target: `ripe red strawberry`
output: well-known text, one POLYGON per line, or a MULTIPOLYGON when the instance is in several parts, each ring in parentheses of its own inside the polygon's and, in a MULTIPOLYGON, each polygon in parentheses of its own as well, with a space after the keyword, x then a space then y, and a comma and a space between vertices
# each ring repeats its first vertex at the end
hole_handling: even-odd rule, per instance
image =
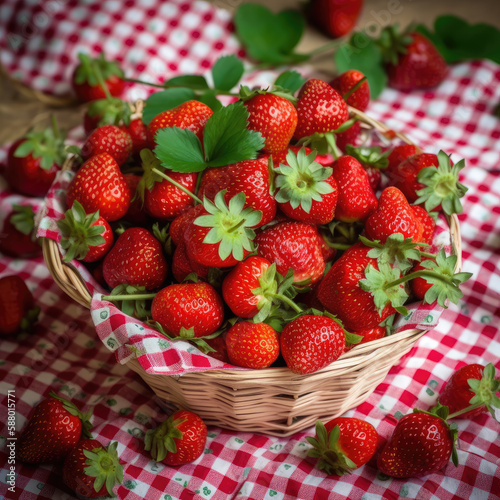
POLYGON ((326 82, 318 79, 310 79, 304 83, 298 94, 299 99, 297 105, 298 122, 294 135, 294 139, 297 140, 310 136, 316 133, 321 134, 327 133, 336 129, 348 119, 348 110, 347 105, 341 95, 326 82))
POLYGON ((126 173, 124 176, 126 183, 130 191, 131 197, 131 202, 124 218, 125 219, 134 225, 143 226, 147 224, 149 220, 149 218, 143 208, 143 203, 138 192, 138 187, 141 180, 141 176, 130 173, 126 173))
POLYGON ((403 144, 393 148, 388 157, 388 162, 387 173, 388 173, 396 169, 403 161, 419 152, 418 148, 412 144, 403 144))
POLYGON ((127 284, 137 286, 143 286, 148 290, 154 290, 160 287, 165 281, 168 270, 168 265, 163 253, 162 245, 149 231, 143 228, 134 227, 125 230, 119 237, 113 247, 106 256, 103 263, 103 275, 108 285, 113 288, 121 284, 127 284))
POLYGON ((288 367, 294 373, 301 374, 314 373, 335 361, 346 349, 345 333, 341 325, 331 317, 315 315, 302 315, 288 323, 284 328, 280 337, 281 352, 288 367))
POLYGON ((285 276, 290 268, 294 270, 294 282, 301 282, 310 279, 309 285, 316 283, 322 277, 325 267, 325 263, 319 243, 319 234, 316 226, 296 221, 285 221, 268 227, 258 234, 255 240, 257 247, 257 255, 266 259, 272 263, 276 263, 276 268, 278 273, 285 276))
POLYGON ((370 90, 368 82, 364 81, 361 85, 346 98, 345 97, 358 83, 361 80, 366 76, 359 71, 351 69, 346 71, 335 78, 329 84, 342 95, 346 99, 347 104, 361 111, 365 111, 368 106, 370 98, 370 90))
POLYGON ((234 196, 226 203, 224 199, 224 191, 220 191, 216 196, 213 203, 205 196, 203 208, 199 213, 198 217, 191 222, 187 227, 184 234, 184 238, 189 259, 205 266, 212 267, 232 267, 245 258, 254 248, 255 232, 252 228, 257 227, 262 216, 262 212, 254 210, 246 205, 245 193, 241 192, 234 196))
POLYGON ((191 331, 194 337, 200 337, 207 336, 213 333, 221 326, 224 316, 224 306, 222 300, 216 290, 206 282, 172 284, 159 291, 153 299, 151 310, 153 320, 159 323, 165 331, 176 337, 185 335, 185 331, 191 331))
POLYGON ((437 155, 424 153, 417 154, 406 159, 395 168, 388 171, 390 183, 402 191, 410 203, 424 204, 427 211, 434 210, 442 210, 449 215, 453 213, 461 213, 462 209, 460 198, 465 195, 467 188, 459 182, 459 172, 465 165, 464 159, 453 165, 447 154, 441 151, 437 155))
POLYGON ((318 292, 318 299, 330 313, 334 314, 342 321, 344 326, 348 331, 357 332, 376 327, 386 318, 395 312, 394 307, 389 303, 380 310, 375 304, 372 293, 363 289, 358 282, 365 277, 365 271, 368 265, 378 270, 377 258, 368 257, 369 248, 361 243, 356 243, 343 254, 332 266, 319 285, 318 292))
POLYGON ((434 218, 422 207, 418 205, 412 205, 411 208, 415 216, 419 221, 422 226, 423 231, 421 237, 419 241, 431 245, 433 240, 436 224, 434 218))
POLYGON ((329 475, 341 475, 348 474, 353 470, 360 467, 369 461, 375 453, 379 439, 378 434, 372 424, 357 418, 339 417, 331 420, 324 425, 321 421, 317 421, 315 438, 307 437, 305 438, 313 447, 308 453, 309 457, 319 458, 317 465, 318 469, 324 471, 329 475))
POLYGON ((201 142, 204 127, 209 118, 212 116, 213 112, 208 106, 198 101, 190 100, 175 107, 169 110, 164 111, 160 113, 152 119, 148 126, 148 139, 149 147, 153 149, 156 145, 154 139, 156 134, 159 129, 169 127, 177 127, 190 130, 197 135, 201 142))
POLYGON ((336 134, 336 144, 341 151, 346 152, 347 145, 356 145, 358 136, 360 135, 361 129, 361 125, 359 121, 355 121, 352 126, 343 132, 336 134))
POLYGON ((289 99, 271 92, 264 91, 250 92, 244 94, 241 97, 249 113, 248 122, 248 129, 261 133, 266 142, 262 150, 266 153, 273 154, 284 150, 288 145, 294 134, 297 124, 297 111, 294 105, 289 99))
POLYGON ((385 171, 387 169, 389 161, 388 159, 389 151, 383 152, 381 147, 377 146, 368 147, 366 146, 362 146, 356 147, 352 145, 346 145, 345 150, 347 154, 358 160, 365 170, 367 172, 370 184, 374 193, 377 193, 381 185, 382 178, 381 171, 385 171))
POLYGON ((33 207, 29 205, 22 205, 12 204, 13 210, 7 215, 0 233, 0 252, 13 257, 20 258, 31 258, 38 257, 42 251, 41 246, 36 238, 36 231, 34 225, 34 214, 33 207))
POLYGON ((23 280, 18 275, 11 275, 0 278, 0 336, 10 335, 22 331, 29 331, 32 325, 37 319, 40 309, 35 303, 33 296, 23 280))
POLYGON ((371 187, 367 173, 358 160, 348 155, 344 155, 337 159, 333 166, 333 173, 332 174, 336 181, 338 189, 338 195, 335 219, 345 222, 365 221, 372 212, 376 209, 378 204, 377 199, 371 187))
POLYGON ((203 205, 199 204, 189 209, 185 212, 177 217, 170 223, 169 228, 169 234, 171 238, 174 245, 178 245, 182 243, 186 243, 185 236, 186 230, 193 221, 200 215, 205 212, 203 205))
POLYGON ((11 189, 22 194, 29 196, 42 197, 46 195, 66 157, 64 140, 55 126, 39 132, 30 132, 24 137, 14 142, 9 149, 5 173, 5 177, 11 189))
POLYGON ((147 127, 141 118, 137 118, 130 121, 130 124, 121 126, 122 130, 128 133, 131 138, 132 142, 132 155, 136 155, 140 153, 141 150, 148 147, 148 142, 147 127))
POLYGON ((380 41, 386 65, 389 86, 401 90, 407 90, 431 88, 440 84, 446 77, 448 73, 448 67, 444 59, 431 41, 420 33, 414 32, 398 34, 394 26, 390 26, 385 29, 380 41))
POLYGON ((423 228, 419 220, 415 215, 411 207, 402 192, 395 187, 388 187, 384 189, 379 198, 379 204, 377 208, 368 218, 365 223, 365 231, 368 238, 372 240, 380 240, 383 244, 391 234, 400 233, 406 238, 411 238, 415 242, 420 242, 423 234, 423 228))
POLYGON ((124 75, 122 70, 116 62, 107 61, 103 52, 96 58, 92 58, 86 54, 78 53, 79 62, 74 71, 72 77, 72 84, 74 92, 81 101, 86 102, 102 99, 111 96, 117 97, 122 94, 124 87, 124 75), (101 87, 100 76, 107 90, 107 92, 101 87))
MULTIPOLYGON (((193 198, 166 179, 162 179, 157 182, 154 182, 151 189, 145 189, 144 196, 144 208, 148 215, 160 221, 169 221, 174 219, 189 209, 194 203, 193 198)), ((167 169, 163 171, 168 176, 194 194, 198 176, 198 173, 191 173, 175 172, 167 169)))
POLYGON ((172 273, 176 281, 180 283, 190 274, 195 273, 197 277, 203 280, 206 280, 209 272, 209 267, 199 264, 195 261, 191 261, 187 254, 185 242, 180 242, 175 249, 172 258, 172 273))
POLYGON ((270 367, 278 357, 280 350, 280 342, 278 333, 272 327, 265 323, 256 323, 248 321, 241 321, 232 326, 227 332, 225 338, 229 359, 231 363, 237 366, 254 369, 260 369, 270 367))
POLYGON ((476 363, 463 366, 453 373, 441 391, 438 400, 441 405, 447 406, 452 419, 454 413, 459 412, 473 405, 472 409, 459 415, 458 418, 470 419, 480 414, 489 411, 495 419, 495 408, 500 408, 500 398, 496 395, 500 390, 500 379, 495 378, 495 366, 491 363, 485 366, 476 363))
POLYGON ((94 262, 104 258, 111 248, 114 242, 114 235, 112 230, 107 221, 99 216, 98 212, 87 215, 81 204, 75 199, 71 208, 66 211, 63 219, 57 221, 57 225, 61 233, 61 245, 67 252, 62 261, 68 262, 74 259, 81 260, 85 262, 94 262))
POLYGON ((275 197, 279 207, 283 213, 292 219, 317 225, 328 224, 334 218, 338 195, 337 184, 334 178, 330 167, 323 167, 318 163, 314 161, 316 156, 315 151, 306 156, 305 147, 296 154, 291 150, 287 155, 285 164, 281 164, 274 170, 276 174, 275 183, 277 190, 275 197))
POLYGON ((362 336, 362 340, 358 343, 360 344, 383 338, 386 336, 386 328, 381 326, 377 326, 372 328, 366 329, 360 331, 354 332, 357 336, 358 335, 362 336))
POLYGON ((216 359, 225 363, 230 364, 229 358, 227 352, 227 347, 223 335, 219 335, 213 338, 207 338, 203 340, 212 348, 216 351, 209 351, 208 355, 216 359))
POLYGON ((50 395, 36 406, 29 417, 28 423, 17 440, 16 451, 16 457, 24 463, 38 464, 58 461, 64 458, 76 445, 81 438, 90 436, 91 425, 89 421, 90 414, 83 414, 73 403, 50 392, 50 395))
POLYGON ((111 155, 119 165, 123 165, 130 155, 132 151, 132 140, 129 134, 118 127, 114 125, 103 125, 94 130, 87 139, 82 148, 81 154, 83 159, 86 160, 98 154, 107 153, 111 155))
POLYGON ((131 193, 124 176, 121 172, 117 163, 107 152, 95 156, 86 161, 80 168, 71 182, 67 192, 67 203, 70 208, 75 200, 79 200, 86 213, 92 213, 99 211, 100 216, 109 222, 122 218, 127 212, 130 205, 131 193))
MULTIPOLYGON (((424 277, 416 277, 410 281, 410 284, 413 295, 417 300, 423 300, 427 291, 432 287, 432 283, 428 282, 424 277)), ((413 268, 412 271, 417 272, 426 269, 422 264, 422 262, 418 262, 413 268)), ((426 258, 423 262, 425 262, 426 258)))
POLYGON ((458 460, 455 445, 457 431, 454 425, 450 426, 446 421, 447 411, 442 408, 437 414, 429 413, 418 410, 404 416, 398 422, 390 439, 383 448, 377 460, 377 466, 382 473, 392 477, 403 478, 420 477, 440 471, 447 465, 452 455, 454 464, 458 465, 458 460))
POLYGON ((252 318, 264 307, 265 303, 273 299, 266 296, 266 292, 275 293, 277 287, 274 278, 274 273, 268 271, 271 266, 271 262, 262 257, 256 256, 249 256, 245 260, 238 263, 224 279, 222 286, 222 294, 225 302, 236 316, 243 318, 252 318))
POLYGON ((114 496, 113 489, 116 485, 120 485, 123 480, 123 466, 119 463, 119 459, 116 451, 118 443, 114 442, 105 447, 98 441, 94 439, 82 439, 69 453, 64 462, 62 473, 65 485, 73 491, 80 497, 85 498, 92 498, 114 496))
POLYGON ((308 6, 309 19, 327 35, 334 38, 338 38, 348 34, 352 31, 355 25, 363 6, 363 0, 311 0, 308 6))
POLYGON ((181 465, 195 461, 204 452, 207 436, 207 429, 205 424, 201 418, 194 413, 187 410, 181 410, 174 413, 166 420, 155 429, 151 429, 146 432, 145 441, 145 450, 149 451, 154 460, 170 466, 176 466, 181 465))
POLYGON ((216 195, 222 190, 226 190, 225 197, 226 203, 237 194, 241 192, 245 193, 245 207, 250 207, 263 213, 257 227, 270 223, 274 218, 276 213, 276 202, 274 198, 270 193, 270 188, 268 164, 265 158, 260 159, 242 161, 228 166, 208 169, 203 175, 198 193, 199 198, 207 197, 211 201, 215 200, 216 195))

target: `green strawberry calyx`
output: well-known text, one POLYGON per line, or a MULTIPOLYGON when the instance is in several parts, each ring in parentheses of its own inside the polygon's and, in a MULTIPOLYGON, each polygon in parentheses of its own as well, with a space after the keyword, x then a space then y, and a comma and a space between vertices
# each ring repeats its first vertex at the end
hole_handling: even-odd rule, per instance
POLYGON ((28 132, 23 140, 13 153, 16 158, 24 158, 30 155, 36 159, 40 159, 40 167, 44 170, 49 170, 55 165, 62 166, 67 156, 67 152, 65 151, 64 136, 60 131, 54 118, 52 118, 52 127, 39 131, 32 131, 28 132))
POLYGON ((148 301, 153 294, 147 294, 145 286, 135 286, 127 284, 119 284, 111 291, 111 295, 106 297, 106 299, 114 302, 118 302, 118 306, 123 313, 138 319, 144 319, 151 316, 150 308, 148 306, 148 301))
POLYGON ((21 320, 19 327, 20 331, 29 333, 33 324, 37 322, 41 309, 39 306, 35 306, 26 313, 21 320))
POLYGON ((112 442, 106 447, 94 448, 92 451, 83 449, 83 452, 86 458, 85 464, 87 465, 84 470, 85 474, 90 477, 96 477, 93 486, 95 491, 98 493, 105 484, 108 494, 114 497, 113 490, 114 486, 123 482, 123 467, 119 462, 117 451, 118 442, 112 442))
POLYGON ((369 167, 376 168, 380 170, 386 169, 388 167, 389 163, 388 157, 391 152, 390 149, 384 152, 380 146, 374 146, 370 147, 366 146, 362 146, 356 147, 348 143, 345 148, 346 153, 356 159, 365 167, 369 167))
POLYGON ((129 104, 125 101, 117 97, 111 97, 93 101, 88 105, 87 114, 91 117, 99 117, 98 126, 109 125, 114 125, 118 126, 122 125, 129 126, 131 119, 131 109, 129 104))
POLYGON ((448 215, 462 213, 463 209, 460 199, 464 196, 468 188, 459 182, 459 173, 465 166, 465 160, 461 160, 452 166, 450 158, 442 149, 438 154, 438 167, 426 167, 419 171, 417 175, 417 181, 426 186, 415 193, 420 197, 415 200, 415 204, 419 204, 424 203, 425 209, 429 212, 440 205, 444 213, 448 215))
POLYGON ((230 256, 239 261, 243 260, 246 251, 251 253, 254 249, 253 241, 255 237, 254 227, 262 220, 262 212, 245 206, 246 197, 244 193, 240 192, 234 196, 226 203, 224 197, 226 190, 221 190, 216 195, 213 202, 204 197, 203 205, 208 214, 202 215, 196 218, 193 223, 198 226, 210 228, 203 241, 204 244, 219 244, 218 251, 220 259, 224 260, 230 256))
POLYGON ((13 204, 13 213, 10 218, 10 221, 16 229, 20 232, 25 235, 32 235, 35 240, 34 229, 35 225, 34 220, 35 215, 32 206, 28 205, 23 205, 13 204))
POLYGON ((177 427, 188 419, 183 418, 179 419, 174 419, 172 415, 158 426, 156 429, 150 429, 146 432, 145 439, 145 450, 150 452, 152 458, 158 462, 164 461, 168 453, 176 453, 177 449, 176 440, 183 439, 183 433, 177 427))
POLYGON ((105 227, 101 225, 93 225, 99 220, 99 211, 89 214, 86 213, 82 205, 76 199, 71 208, 65 212, 64 218, 57 221, 57 225, 62 234, 61 244, 62 248, 66 250, 66 254, 63 259, 64 262, 68 262, 74 259, 83 260, 89 251, 91 246, 98 246, 107 242, 102 235, 105 231, 105 227))
POLYGON ((496 395, 500 390, 500 379, 495 378, 495 368, 492 363, 488 363, 483 370, 483 375, 480 380, 472 378, 467 380, 469 386, 474 395, 469 401, 470 406, 449 415, 449 419, 457 417, 469 411, 482 406, 486 406, 486 407, 496 421, 497 420, 495 408, 500 408, 500 398, 496 395))
POLYGON ((274 180, 275 187, 278 189, 275 198, 278 203, 290 203, 292 209, 302 208, 304 212, 309 213, 312 207, 312 201, 321 202, 324 195, 329 194, 333 192, 333 188, 329 183, 325 182, 332 174, 333 170, 329 167, 325 167, 314 161, 317 155, 317 151, 313 151, 308 155, 306 154, 304 146, 296 154, 290 149, 285 159, 289 165, 281 164, 274 170, 277 174, 274 180))
POLYGON ((280 86, 274 86, 270 89, 261 89, 253 90, 246 86, 240 85, 239 97, 242 102, 245 102, 249 100, 258 95, 270 94, 279 97, 286 99, 295 104, 298 100, 298 98, 294 97, 291 91, 280 86))
POLYGON ((69 412, 70 414, 79 418, 82 424, 82 432, 81 434, 82 438, 92 438, 90 431, 93 427, 90 421, 92 414, 90 411, 85 413, 83 413, 77 408, 75 404, 68 400, 59 396, 52 391, 49 396, 61 402, 65 410, 69 412))
POLYGON ((432 285, 424 296, 424 303, 432 304, 436 301, 442 308, 447 308, 446 299, 456 304, 463 295, 459 286, 471 277, 472 273, 461 272, 455 273, 457 259, 456 255, 446 256, 443 248, 437 255, 435 260, 424 260, 421 264, 425 269, 417 271, 401 276, 401 270, 385 262, 378 263, 378 271, 370 263, 365 270, 365 278, 359 281, 359 286, 364 290, 372 293, 375 306, 380 314, 389 303, 401 314, 407 315, 407 311, 404 304, 408 298, 408 294, 402 285, 406 282, 419 277, 423 278, 432 285))
POLYGON ((418 409, 413 409, 413 413, 422 413, 433 416, 442 420, 445 424, 448 429, 449 433, 449 437, 452 445, 452 451, 451 455, 452 461, 455 466, 458 466, 458 456, 456 447, 456 443, 458 438, 458 427, 456 423, 451 423, 451 424, 447 421, 450 417, 448 407, 442 405, 438 403, 436 406, 432 407, 429 411, 418 409))
POLYGON ((393 65, 397 65, 399 56, 408 52, 407 47, 413 42, 413 38, 410 33, 412 26, 408 26, 402 33, 399 33, 399 29, 397 25, 389 25, 382 30, 379 38, 375 41, 379 48, 384 62, 393 65))
POLYGON ((308 436, 306 438, 307 442, 313 446, 308 452, 308 456, 319 459, 317 465, 318 469, 324 471, 329 475, 339 475, 350 474, 352 470, 356 469, 357 465, 344 453, 339 443, 340 433, 340 429, 337 424, 329 433, 322 422, 318 420, 315 427, 316 433, 316 438, 308 436))
POLYGON ((88 55, 83 53, 79 53, 78 56, 80 62, 76 70, 75 77, 75 83, 80 84, 87 83, 92 87, 102 84, 101 79, 106 80, 113 75, 123 79, 125 74, 116 61, 108 61, 105 57, 104 52, 101 52, 98 57, 92 58, 88 55))

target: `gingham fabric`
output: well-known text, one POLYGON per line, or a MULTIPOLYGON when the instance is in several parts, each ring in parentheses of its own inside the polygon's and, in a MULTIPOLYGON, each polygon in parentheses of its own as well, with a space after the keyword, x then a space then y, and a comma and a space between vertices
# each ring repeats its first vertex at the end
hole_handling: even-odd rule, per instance
MULTIPOLYGON (((39 323, 31 334, 0 340, 0 377, 0 435, 7 436, 8 390, 15 389, 16 430, 23 428, 32 407, 53 391, 74 399, 86 410, 93 409, 93 435, 104 444, 118 440, 118 454, 124 466, 124 483, 113 490, 119 499, 243 499, 348 499, 379 500, 405 498, 424 500, 495 499, 500 497, 500 447, 498 443, 499 426, 489 414, 480 415, 471 421, 459 420, 459 468, 449 463, 441 472, 418 479, 397 480, 380 478, 373 464, 368 464, 342 478, 329 477, 315 468, 314 460, 306 457, 308 446, 304 436, 313 434, 312 428, 288 438, 233 432, 210 426, 205 452, 193 463, 178 467, 168 467, 150 460, 143 443, 144 432, 160 423, 165 417, 165 407, 135 373, 117 363, 115 357, 97 337, 88 312, 65 296, 54 283, 41 259, 17 260, 1 256, 0 275, 19 274, 27 282, 42 310, 39 323)), ((464 213, 460 216, 465 270, 475 274, 463 287, 464 297, 459 304, 444 311, 437 326, 425 334, 389 373, 368 400, 345 415, 367 419, 386 438, 391 434, 398 417, 416 407, 427 408, 435 403, 440 389, 453 371, 467 363, 493 363, 500 370, 499 318, 500 314, 500 239, 500 122, 492 114, 493 107, 500 99, 500 67, 487 62, 458 64, 439 88, 430 92, 405 93, 388 90, 368 109, 372 116, 407 134, 429 152, 446 151, 456 160, 465 157, 468 164, 460 180, 470 188, 463 201, 464 213)), ((71 499, 76 497, 61 483, 61 465, 26 466, 17 462, 15 491, 8 491, 5 467, 0 473, 0 497, 28 499, 71 499)), ((10 453, 3 438, 0 442, 0 462, 5 463, 10 453)), ((13 2, 3 2, 1 9, 12 8, 13 2)), ((6 203, 10 194, 2 192, 0 200, 6 203)))

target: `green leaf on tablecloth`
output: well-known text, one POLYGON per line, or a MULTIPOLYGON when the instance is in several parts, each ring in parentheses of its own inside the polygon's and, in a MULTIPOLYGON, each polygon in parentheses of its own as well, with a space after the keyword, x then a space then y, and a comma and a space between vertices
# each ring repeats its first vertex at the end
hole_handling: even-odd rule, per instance
POLYGON ((300 40, 305 28, 305 18, 296 10, 285 10, 275 14, 263 5, 244 3, 237 9, 234 19, 236 32, 249 55, 254 59, 261 62, 275 64, 281 64, 299 62, 308 59, 308 55, 294 53, 293 50, 300 40))
POLYGON ((484 23, 470 24, 465 20, 453 15, 440 16, 436 19, 432 30, 423 25, 417 26, 417 31, 425 35, 432 41, 448 63, 455 63, 460 61, 471 60, 489 59, 500 64, 500 30, 495 26, 484 23))
POLYGON ((367 78, 369 85, 372 99, 376 99, 385 87, 387 82, 387 75, 383 64, 382 55, 380 49, 375 42, 364 33, 359 32, 353 34, 348 42, 340 46, 334 55, 336 69, 339 74, 351 69, 355 69, 363 73, 367 78))
POLYGON ((181 87, 177 88, 171 88, 151 94, 145 102, 145 107, 143 113, 143 120, 146 125, 157 115, 162 112, 173 108, 183 103, 195 98, 195 93, 193 89, 185 87, 181 87))
POLYGON ((212 68, 212 76, 215 89, 224 90, 228 91, 237 85, 243 74, 244 70, 243 62, 235 55, 227 55, 219 58, 214 64, 212 68))

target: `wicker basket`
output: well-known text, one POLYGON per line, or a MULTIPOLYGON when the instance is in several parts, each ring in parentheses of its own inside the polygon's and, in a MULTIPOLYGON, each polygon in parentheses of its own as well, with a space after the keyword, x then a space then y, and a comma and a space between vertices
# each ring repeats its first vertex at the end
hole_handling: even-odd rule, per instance
MULTIPOLYGON (((325 420, 340 415, 364 402, 402 356, 408 352, 425 331, 413 329, 354 347, 330 365, 315 373, 306 375, 296 375, 287 368, 270 368, 259 370, 215 370, 196 373, 187 373, 181 376, 155 375, 146 373, 135 358, 126 364, 141 376, 157 395, 169 405, 191 410, 200 415, 207 424, 244 432, 258 432, 279 436, 287 436, 312 426, 318 419, 325 420)), ((43 253, 47 266, 57 284, 71 297, 85 307, 90 308, 91 296, 81 276, 73 265, 62 262, 56 242, 49 239, 43 239, 43 253)), ((461 270, 461 242, 458 218, 454 215, 448 219, 450 229, 452 250, 457 256, 457 270, 461 270)), ((351 108, 351 113, 358 115, 365 127, 373 128, 384 134, 390 133, 411 144, 405 136, 391 131, 384 125, 351 108)))

